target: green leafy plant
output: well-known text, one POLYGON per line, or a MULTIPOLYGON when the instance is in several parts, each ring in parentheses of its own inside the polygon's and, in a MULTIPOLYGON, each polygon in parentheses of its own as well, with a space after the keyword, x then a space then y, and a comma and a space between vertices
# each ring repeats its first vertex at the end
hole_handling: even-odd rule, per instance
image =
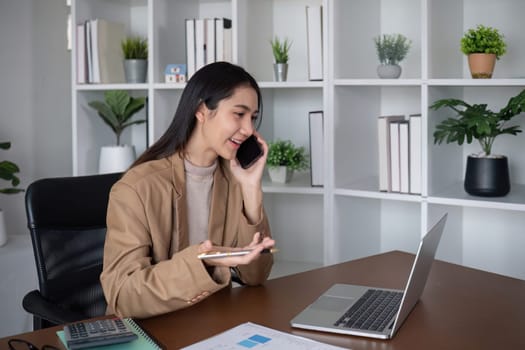
POLYGON ((148 59, 148 46, 147 39, 137 36, 133 37, 128 37, 123 40, 121 46, 125 59, 148 59))
POLYGON ((498 30, 491 27, 486 27, 482 25, 478 25, 475 29, 469 29, 464 35, 461 40, 461 51, 466 55, 474 53, 478 53, 495 54, 497 59, 506 53, 506 44, 504 40, 504 36, 498 30))
POLYGON ((275 63, 287 63, 289 58, 289 51, 291 47, 292 43, 292 42, 287 39, 289 38, 285 38, 285 39, 281 41, 278 37, 276 37, 270 41, 271 46, 273 54, 275 61, 275 63))
MULTIPOLYGON (((14 163, 8 160, 0 161, 0 178, 10 182, 12 187, 0 188, 0 193, 8 194, 12 194, 19 193, 25 190, 16 187, 19 185, 20 181, 18 177, 15 174, 19 173, 20 171, 19 167, 14 163)), ((11 142, 0 142, 0 149, 8 150, 11 146, 11 142)))
POLYGON ((507 122, 525 110, 525 89, 517 95, 510 98, 506 106, 502 108, 499 112, 494 112, 487 108, 487 104, 470 104, 458 99, 442 99, 435 102, 430 106, 431 109, 437 110, 443 107, 448 107, 457 113, 457 118, 448 118, 437 125, 434 134, 434 143, 440 144, 444 141, 447 143, 457 143, 461 145, 466 141, 470 144, 475 138, 480 144, 485 156, 491 155, 492 146, 496 137, 503 134, 507 134, 516 135, 522 132, 519 126, 506 126, 507 122))
POLYGON ((304 147, 297 147, 289 140, 277 140, 268 143, 269 149, 266 163, 268 167, 273 168, 271 167, 285 166, 292 170, 304 170, 309 166, 304 147))
POLYGON ((145 105, 146 97, 132 98, 126 91, 118 90, 109 90, 104 93, 105 101, 92 101, 87 104, 96 110, 97 110, 98 114, 108 126, 112 129, 116 136, 116 144, 120 146, 120 136, 124 129, 132 125, 144 123, 147 120, 130 120, 134 114, 141 110, 145 105))
POLYGON ((380 63, 386 65, 396 65, 404 59, 408 53, 412 43, 408 38, 401 34, 384 34, 381 36, 374 37, 374 41, 380 63))

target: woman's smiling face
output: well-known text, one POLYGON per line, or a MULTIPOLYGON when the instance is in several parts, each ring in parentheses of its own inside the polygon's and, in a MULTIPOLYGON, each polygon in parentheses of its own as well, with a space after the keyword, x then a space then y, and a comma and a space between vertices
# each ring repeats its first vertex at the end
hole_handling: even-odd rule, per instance
POLYGON ((254 133, 254 122, 258 116, 258 98, 256 92, 252 87, 245 86, 241 86, 235 89, 231 97, 221 100, 215 110, 209 110, 203 103, 196 114, 199 121, 198 132, 195 136, 200 135, 201 139, 199 143, 203 148, 200 150, 211 156, 213 153, 213 160, 218 156, 227 159, 234 159, 238 148, 243 141, 254 133))

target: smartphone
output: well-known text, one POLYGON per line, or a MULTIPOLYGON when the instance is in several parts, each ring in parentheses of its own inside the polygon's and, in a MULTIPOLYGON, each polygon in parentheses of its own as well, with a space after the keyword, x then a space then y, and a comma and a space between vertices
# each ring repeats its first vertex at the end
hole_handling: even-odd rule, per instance
MULTIPOLYGON (((197 257, 200 259, 210 259, 227 257, 238 256, 243 256, 249 254, 252 250, 248 249, 247 250, 243 250, 226 252, 221 252, 219 251, 199 254, 197 257)), ((273 253, 278 252, 278 248, 266 248, 261 251, 261 254, 273 253)))
POLYGON ((255 135, 252 135, 248 138, 242 143, 237 151, 236 157, 240 164, 243 169, 249 168, 252 165, 263 155, 263 151, 255 135))

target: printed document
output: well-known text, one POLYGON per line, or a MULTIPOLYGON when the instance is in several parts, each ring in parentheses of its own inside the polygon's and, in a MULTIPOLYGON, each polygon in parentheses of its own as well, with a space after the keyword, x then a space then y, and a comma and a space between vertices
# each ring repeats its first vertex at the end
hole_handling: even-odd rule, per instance
POLYGON ((310 339, 275 330, 250 322, 246 322, 217 335, 204 340, 184 348, 182 350, 228 350, 232 349, 241 350, 277 349, 296 350, 335 350, 343 348, 326 344, 310 339))

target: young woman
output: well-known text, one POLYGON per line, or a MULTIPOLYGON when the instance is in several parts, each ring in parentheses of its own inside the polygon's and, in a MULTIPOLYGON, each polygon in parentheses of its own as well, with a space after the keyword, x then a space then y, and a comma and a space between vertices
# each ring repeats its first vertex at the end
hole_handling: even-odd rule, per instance
POLYGON ((255 124, 261 116, 262 108, 261 94, 255 79, 240 67, 222 61, 205 66, 194 74, 185 87, 173 120, 164 135, 140 156, 111 191, 107 216, 107 233, 104 251, 104 264, 101 280, 109 311, 123 317, 149 317, 189 306, 231 284, 231 267, 245 284, 256 285, 263 283, 269 275, 273 262, 271 254, 261 254, 262 250, 275 246, 264 209, 261 181, 268 150, 267 144, 255 130, 255 124), (263 149, 263 156, 247 169, 243 169, 236 159, 236 153, 242 143, 254 133, 263 149), (205 252, 236 250, 251 248, 249 255, 203 260, 197 256, 205 252))

